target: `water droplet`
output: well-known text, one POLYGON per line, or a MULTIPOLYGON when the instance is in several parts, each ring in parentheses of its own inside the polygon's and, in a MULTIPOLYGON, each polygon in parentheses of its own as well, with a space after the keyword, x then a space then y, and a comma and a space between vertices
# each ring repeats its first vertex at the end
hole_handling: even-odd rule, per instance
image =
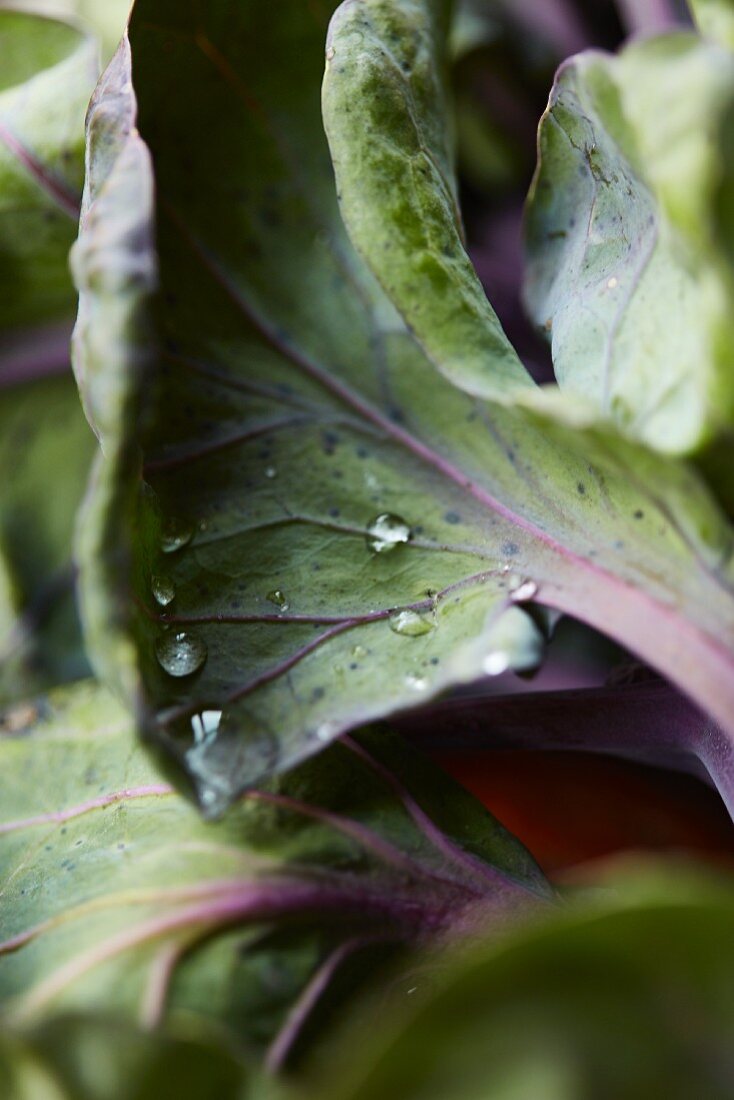
POLYGON ((336 52, 334 46, 329 46, 326 51, 326 60, 329 61, 333 60, 336 52))
POLYGON ((219 728, 222 715, 222 710, 207 710, 195 715, 191 719, 191 727, 193 732, 195 743, 199 744, 208 738, 215 736, 219 728))
POLYGON ((613 276, 607 281, 607 287, 610 289, 615 289, 618 285, 618 281, 617 277, 613 276))
POLYGON ((412 673, 405 677, 405 681, 406 685, 413 690, 421 692, 428 688, 428 681, 426 677, 412 673))
POLYGON ((434 628, 434 623, 413 610, 409 609, 403 609, 392 613, 389 618, 389 625, 391 630, 398 634, 411 637, 417 637, 431 632, 434 628))
POLYGON ((356 659, 361 659, 368 656, 368 652, 363 646, 359 645, 355 645, 352 651, 352 656, 356 659))
POLYGON ((277 589, 268 593, 266 598, 271 603, 279 608, 280 610, 285 611, 289 609, 289 603, 283 591, 279 589, 277 589))
POLYGON ((490 676, 496 676, 508 670, 510 663, 509 655, 505 651, 497 650, 487 655, 483 662, 483 671, 490 676))
POLYGON ((515 603, 520 603, 528 601, 534 598, 538 592, 538 586, 536 582, 532 580, 523 580, 519 584, 511 586, 510 597, 515 603))
POLYGON ((277 475, 277 471, 276 467, 272 466, 267 466, 264 472, 266 478, 270 479, 274 479, 277 475))
POLYGON ((413 986, 406 991, 408 996, 415 994, 417 992, 418 988, 417 986, 413 986))
POLYGON ((389 513, 381 513, 368 524, 367 531, 367 546, 373 553, 377 554, 391 551, 399 544, 407 543, 411 536, 410 526, 399 516, 389 513))
POLYGON ((172 553, 178 551, 189 543, 193 535, 193 526, 190 522, 174 517, 167 517, 163 522, 160 539, 161 550, 165 553, 172 553))
POLYGON ((332 741, 337 735, 339 731, 339 726, 333 722, 324 722, 318 726, 315 732, 318 740, 324 743, 332 741))
POLYGON ((176 593, 175 585, 170 577, 166 574, 153 574, 151 577, 151 589, 154 597, 157 603, 164 607, 170 604, 175 597, 176 593))
POLYGON ((191 675, 202 667, 207 657, 207 647, 205 642, 197 636, 183 631, 164 633, 156 640, 156 655, 163 669, 170 675, 176 677, 185 677, 191 675))

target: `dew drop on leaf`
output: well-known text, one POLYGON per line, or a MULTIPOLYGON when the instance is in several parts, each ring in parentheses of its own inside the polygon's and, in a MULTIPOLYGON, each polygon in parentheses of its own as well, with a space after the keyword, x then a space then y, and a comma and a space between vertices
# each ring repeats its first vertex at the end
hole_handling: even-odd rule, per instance
POLYGON ((216 735, 221 721, 222 714, 222 710, 206 710, 191 717, 191 726, 194 737, 195 743, 199 744, 208 739, 216 735))
POLYGON ((160 539, 161 550, 165 553, 172 553, 181 549, 189 543, 193 535, 194 527, 190 522, 174 517, 168 517, 163 521, 160 539))
POLYGON ((412 637, 417 637, 431 632, 434 628, 434 623, 417 612, 410 609, 403 609, 392 613, 389 618, 390 629, 397 634, 412 637))
POLYGON ((421 692, 427 689, 428 685, 428 681, 426 677, 412 673, 406 677, 405 682, 408 687, 415 691, 421 692))
POLYGON ((277 469, 273 466, 267 466, 264 472, 266 478, 270 479, 274 479, 277 475, 277 469))
POLYGON ((151 578, 151 589, 154 597, 157 603, 164 607, 170 604, 175 597, 176 593, 175 587, 171 578, 166 574, 154 574, 151 578))
POLYGON ((205 642, 196 635, 181 631, 164 633, 156 640, 156 654, 161 667, 170 675, 174 677, 185 677, 191 675, 202 667, 207 657, 207 647, 205 642))
POLYGON ((340 728, 338 724, 333 722, 324 722, 316 728, 316 738, 323 743, 327 743, 335 738, 338 733, 340 728))
POLYGON ((538 589, 537 583, 532 580, 523 580, 511 587, 510 597, 514 603, 520 603, 528 601, 532 599, 537 595, 538 589))
POLYGON ((499 675, 507 670, 510 666, 510 661, 509 656, 504 650, 498 650, 492 652, 486 656, 483 662, 483 670, 487 675, 492 676, 499 675))
POLYGON ((411 536, 411 528, 402 517, 389 513, 381 513, 371 520, 367 528, 367 546, 370 551, 376 554, 392 551, 396 546, 408 542, 411 536))
POLYGON ((277 589, 268 593, 266 599, 272 604, 279 608, 280 610, 285 611, 289 608, 289 603, 287 598, 282 590, 277 589))

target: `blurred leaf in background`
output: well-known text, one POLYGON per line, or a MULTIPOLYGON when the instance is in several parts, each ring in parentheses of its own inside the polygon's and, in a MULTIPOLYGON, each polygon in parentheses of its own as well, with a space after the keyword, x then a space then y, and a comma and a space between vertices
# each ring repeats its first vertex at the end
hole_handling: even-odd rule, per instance
POLYGON ((20 10, 53 16, 59 19, 68 19, 84 25, 97 35, 100 43, 102 62, 104 66, 118 45, 133 0, 12 0, 11 6, 20 10))
POLYGON ((84 420, 69 365, 69 337, 77 303, 68 268, 68 252, 76 236, 84 166, 84 115, 98 73, 98 45, 87 32, 63 22, 7 8, 0 9, 0 52, 4 61, 0 91, 0 465, 3 475, 0 485, 0 704, 22 697, 48 685, 83 675, 87 669, 75 611, 71 544, 74 522, 94 449, 94 438, 84 420))

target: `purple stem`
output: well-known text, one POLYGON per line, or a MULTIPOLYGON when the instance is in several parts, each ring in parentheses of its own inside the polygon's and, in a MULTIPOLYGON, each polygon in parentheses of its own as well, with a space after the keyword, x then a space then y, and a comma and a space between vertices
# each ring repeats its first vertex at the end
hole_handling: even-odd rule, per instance
POLYGON ((247 923, 269 922, 282 917, 315 915, 322 919, 329 912, 341 917, 370 918, 388 922, 396 928, 396 937, 401 929, 414 940, 421 930, 437 931, 445 925, 446 916, 442 909, 430 910, 425 898, 419 902, 407 897, 361 889, 352 881, 343 885, 328 883, 323 877, 312 881, 295 879, 244 881, 237 887, 209 900, 159 914, 137 925, 126 928, 70 960, 47 976, 19 1002, 15 1018, 20 1020, 32 1015, 92 969, 142 944, 153 942, 166 936, 247 923))
POLYGON ((0 140, 38 185, 57 206, 61 210, 75 222, 79 222, 80 206, 79 196, 71 191, 65 182, 57 177, 47 166, 42 163, 4 123, 0 120, 0 140))
POLYGON ((414 823, 432 845, 446 858, 450 865, 458 866, 470 875, 472 879, 480 878, 489 886, 494 894, 516 895, 518 891, 528 893, 528 888, 512 879, 464 849, 448 837, 429 817, 395 775, 376 759, 359 743, 348 736, 343 736, 339 741, 362 760, 393 792, 400 800, 414 823))
POLYGON ((398 718, 395 725, 414 742, 438 750, 478 751, 509 748, 518 749, 594 752, 622 756, 658 765, 662 763, 700 776, 704 770, 717 789, 734 821, 734 747, 731 739, 713 721, 665 682, 655 681, 624 686, 498 696, 459 697, 398 718))
POLYGON ((282 1027, 269 1047, 265 1060, 265 1067, 271 1073, 278 1073, 283 1067, 308 1018, 330 984, 336 972, 350 955, 377 942, 387 942, 388 937, 356 937, 343 943, 330 953, 316 971, 290 1010, 282 1027))
POLYGON ((64 810, 44 813, 26 818, 0 823, 0 835, 39 825, 61 823, 98 808, 102 808, 118 802, 134 798, 168 795, 172 794, 174 790, 170 786, 162 784, 157 784, 122 790, 98 797, 64 810))
POLYGON ((466 884, 452 879, 447 880, 431 869, 418 863, 362 823, 316 806, 284 795, 258 791, 250 791, 244 797, 254 800, 264 802, 312 819, 328 826, 357 842, 365 850, 373 853, 377 858, 411 876, 419 878, 430 877, 454 888, 458 887, 466 891, 466 884))

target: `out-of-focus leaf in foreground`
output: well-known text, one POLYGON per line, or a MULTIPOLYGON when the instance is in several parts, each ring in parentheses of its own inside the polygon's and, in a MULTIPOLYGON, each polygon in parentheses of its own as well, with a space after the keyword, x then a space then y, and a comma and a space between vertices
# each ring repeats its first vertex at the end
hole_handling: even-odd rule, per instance
MULTIPOLYGON (((205 1037, 188 1034, 178 1037, 150 1033, 101 1014, 68 1014, 44 1020, 38 1025, 15 1032, 6 1028, 0 1036, 0 1089, 4 1100, 156 1100, 170 1096, 182 1100, 255 1100, 266 1095, 248 1086, 249 1071, 224 1046, 205 1037)), ((275 1093, 269 1090, 267 1096, 274 1100, 275 1093)))
POLYGON ((312 1016, 353 987, 401 949, 489 930, 508 913, 523 914, 551 898, 548 886, 529 854, 472 797, 392 735, 362 733, 359 742, 336 745, 274 787, 248 794, 217 824, 206 823, 192 805, 161 781, 145 752, 135 744, 131 719, 104 690, 86 683, 51 697, 3 736, 3 772, 0 784, 0 871, 4 885, 0 940, 0 1011, 5 1026, 27 1026, 58 1011, 105 1012, 155 1028, 197 1028, 197 1034, 223 1037, 232 1047, 277 1069, 295 1053, 304 1034, 314 1039, 312 1016))
POLYGON ((480 946, 445 967, 442 976, 415 990, 413 1003, 384 1027, 383 1036, 356 1054, 355 1033, 349 1037, 347 1057, 330 1061, 331 1088, 319 1093, 329 1100, 371 1100, 396 1095, 406 1100, 441 1100, 449 1095, 473 1100, 569 1100, 573 1097, 640 1100, 657 1093, 679 1100, 702 1094, 713 1100, 727 1100, 734 1086, 731 1046, 734 1029, 734 1008, 730 993, 734 976, 734 961, 729 932, 734 914, 734 893, 731 884, 706 883, 681 870, 667 874, 652 873, 636 883, 617 882, 604 902, 579 904, 535 929, 522 931, 497 944, 480 946))
MULTIPOLYGON (((344 236, 318 109, 329 3, 283 3, 277 20, 256 4, 212 3, 198 10, 140 0, 130 23, 131 60, 125 43, 100 84, 89 117, 89 166, 82 230, 73 261, 81 296, 75 367, 104 451, 81 530, 82 589, 90 647, 104 676, 120 683, 147 733, 182 762, 212 812, 264 774, 292 766, 350 727, 414 704, 458 683, 511 668, 530 670, 542 657, 543 631, 525 606, 534 600, 578 615, 628 644, 683 685, 726 724, 734 711, 734 605, 730 530, 695 477, 683 466, 649 472, 647 455, 595 441, 591 464, 589 435, 549 437, 522 410, 502 409, 476 395, 534 393, 463 254, 447 138, 442 129, 443 91, 431 69, 443 15, 425 42, 400 5, 391 5, 395 58, 383 58, 368 87, 347 78, 330 93, 352 109, 350 133, 368 137, 355 153, 371 198, 386 196, 384 220, 405 218, 391 241, 373 209, 366 227, 406 295, 412 282, 402 263, 418 265, 410 332, 344 236), (394 127, 415 153, 396 160, 390 188, 369 182, 369 150, 389 147, 394 127), (399 101, 415 63, 416 101, 427 114, 427 146, 422 148, 399 101), (463 308, 434 345, 430 313, 443 317, 456 278, 468 288, 463 308), (445 343, 462 339, 479 315, 488 329, 460 350, 443 377, 445 343), (203 710, 223 712, 217 733, 199 745, 191 737, 203 710), (405 204, 404 177, 415 181, 420 217, 405 204), (424 262, 422 213, 438 235, 424 262), (151 331, 151 304, 157 290, 158 339, 151 331), (375 88, 386 96, 363 114, 375 88), (493 348, 499 348, 503 369, 493 373, 493 348)), ((347 73, 342 42, 327 47, 329 73, 347 73)), ((344 176, 347 148, 334 152, 338 175, 344 176)))
POLYGON ((0 55, 4 59, 0 86, 0 467, 4 473, 0 489, 0 703, 87 673, 74 603, 71 547, 74 517, 86 480, 95 442, 82 416, 69 365, 69 341, 75 298, 68 267, 68 251, 76 235, 83 173, 84 113, 97 73, 96 44, 75 26, 6 8, 0 12, 0 55), (66 371, 66 377, 44 377, 66 371))
POLYGON ((734 349, 729 313, 734 281, 715 223, 715 198, 723 169, 719 126, 734 95, 734 56, 686 31, 635 42, 615 57, 599 52, 583 53, 561 67, 540 129, 538 169, 529 201, 527 298, 535 321, 551 334, 555 372, 561 387, 588 399, 624 430, 667 453, 701 453, 712 447, 725 448, 724 469, 713 475, 729 484, 734 400, 731 365, 734 349))

